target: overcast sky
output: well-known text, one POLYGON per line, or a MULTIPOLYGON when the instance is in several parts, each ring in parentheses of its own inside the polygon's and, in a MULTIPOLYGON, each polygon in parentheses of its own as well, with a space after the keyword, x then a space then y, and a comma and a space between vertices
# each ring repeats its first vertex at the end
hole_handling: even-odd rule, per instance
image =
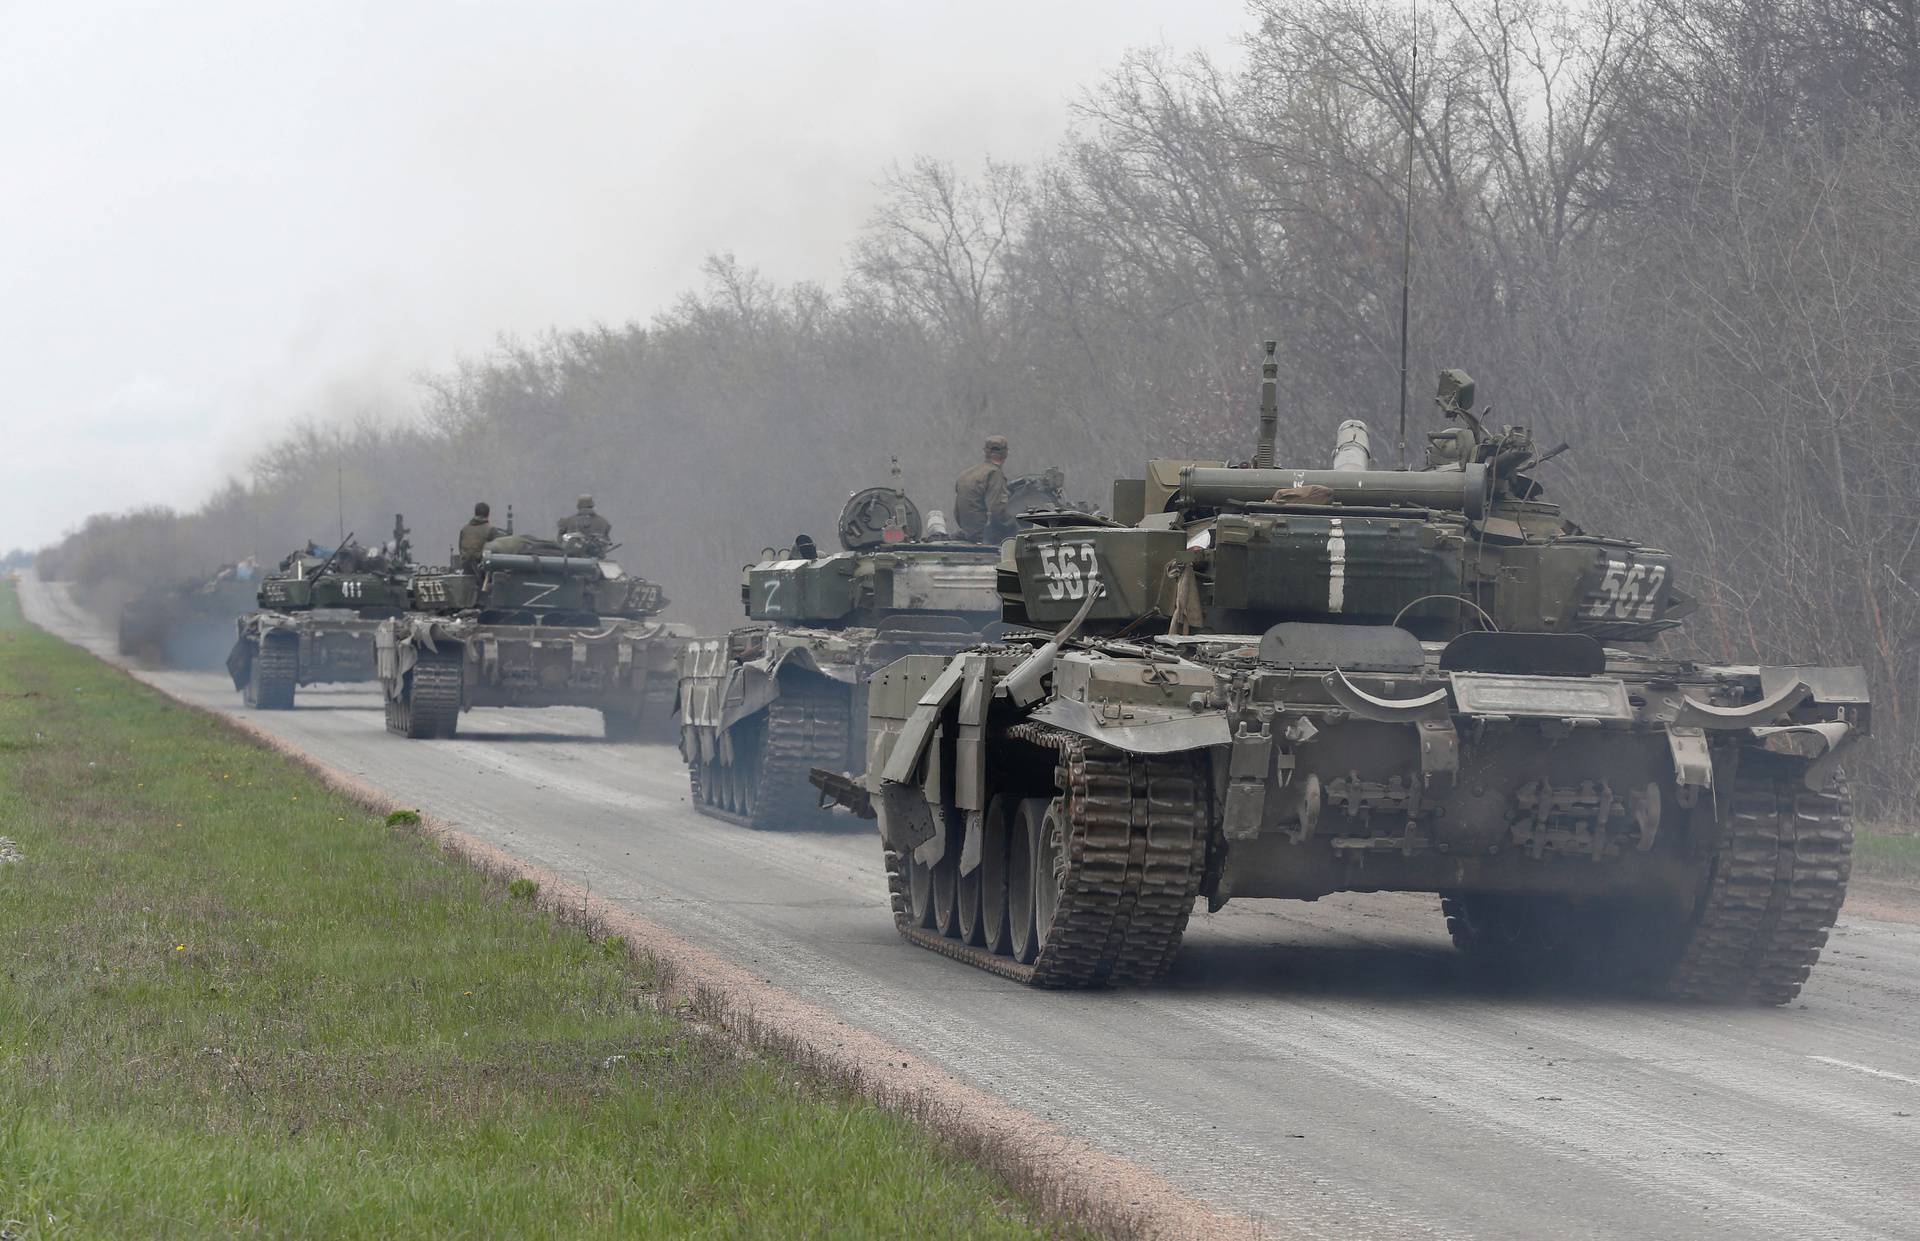
POLYGON ((409 377, 488 347, 499 334, 647 318, 697 281, 704 256, 729 249, 775 279, 840 280, 846 243, 873 206, 875 181, 888 162, 925 152, 967 164, 1042 156, 1066 133, 1070 102, 1132 47, 1155 44, 1231 57, 1244 23, 1242 0, 837 0, 422 2, 0 0, 0 548, 47 543, 91 512, 153 502, 192 506, 290 419, 410 403, 409 377))

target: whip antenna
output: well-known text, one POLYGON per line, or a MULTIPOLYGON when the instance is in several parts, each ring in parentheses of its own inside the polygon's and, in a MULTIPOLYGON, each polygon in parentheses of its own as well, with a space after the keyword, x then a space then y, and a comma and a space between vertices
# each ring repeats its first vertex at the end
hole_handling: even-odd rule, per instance
POLYGON ((1415 110, 1417 105, 1418 41, 1417 3, 1411 5, 1412 23, 1411 53, 1407 106, 1403 225, 1402 297, 1400 310, 1398 455, 1400 469, 1407 465, 1408 356, 1410 308, 1410 270, 1412 231, 1411 214, 1412 210, 1415 133, 1415 110))

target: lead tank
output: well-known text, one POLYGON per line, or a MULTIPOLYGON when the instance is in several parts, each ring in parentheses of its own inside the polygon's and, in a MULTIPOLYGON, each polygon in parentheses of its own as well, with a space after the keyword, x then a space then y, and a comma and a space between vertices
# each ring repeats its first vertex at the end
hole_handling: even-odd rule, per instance
POLYGON ((1690 610, 1671 554, 1635 540, 1583 531, 1543 497, 1539 454, 1523 428, 1483 426, 1465 375, 1445 373, 1439 403, 1453 425, 1431 435, 1426 469, 1369 468, 1363 426, 1343 426, 1340 469, 1275 469, 1276 383, 1269 344, 1255 468, 1163 460, 1115 488, 1120 527, 1090 524, 1029 531, 1010 541, 1004 575, 1006 614, 1034 628, 951 656, 907 656, 873 677, 864 779, 821 769, 815 782, 879 824, 896 925, 908 941, 1024 983, 1055 988, 1150 982, 1170 965, 1194 904, 1388 890, 1437 893, 1456 946, 1505 978, 1609 978, 1675 998, 1783 1004, 1798 993, 1846 896, 1853 828, 1837 761, 1871 723, 1865 673, 1858 667, 1718 665, 1652 653, 1647 644, 1690 610))
MULTIPOLYGON (((759 828, 800 827, 827 821, 808 776, 815 766, 845 771, 862 748, 866 684, 873 672, 908 653, 947 656, 972 644, 999 616, 994 547, 954 540, 937 520, 929 524, 896 483, 851 495, 837 523, 841 550, 823 556, 805 539, 798 546, 768 553, 743 571, 742 604, 750 623, 722 637, 697 639, 689 648, 680 690, 683 756, 688 764, 693 804, 703 814, 759 828)), ((1058 493, 1035 475, 1021 490, 1024 512, 1058 500, 1058 493)))
POLYGON ((256 609, 237 618, 237 638, 225 664, 246 705, 261 709, 291 709, 299 686, 318 684, 363 682, 378 679, 374 637, 381 621, 405 611, 411 551, 402 517, 396 514, 392 541, 377 549, 364 549, 350 535, 330 551, 308 545, 284 558, 277 570, 259 582, 256 609))
POLYGON ((477 573, 441 568, 418 571, 409 582, 409 612, 381 622, 375 637, 377 669, 385 697, 387 731, 411 738, 453 737, 461 712, 478 707, 583 707, 599 711, 607 740, 671 739, 679 660, 692 628, 656 619, 669 602, 658 585, 627 573, 610 558, 606 542, 576 532, 552 541, 510 534, 486 544, 477 573))

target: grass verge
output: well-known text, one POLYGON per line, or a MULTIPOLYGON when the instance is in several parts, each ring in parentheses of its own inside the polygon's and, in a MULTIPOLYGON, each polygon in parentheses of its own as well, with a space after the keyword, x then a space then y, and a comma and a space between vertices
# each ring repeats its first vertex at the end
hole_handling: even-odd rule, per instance
POLYGON ((1854 856, 1854 874, 1861 876, 1886 881, 1911 883, 1920 882, 1920 832, 1910 828, 1861 825, 1857 826, 1854 856))
POLYGON ((395 831, 298 768, 21 621, 12 587, 0 582, 0 828, 19 860, 0 862, 0 1234, 13 1238, 155 1234, 635 1236, 947 1235, 1024 1237, 1056 1230, 995 1180, 901 1117, 657 1009, 651 981, 616 943, 596 943, 403 830, 395 831))

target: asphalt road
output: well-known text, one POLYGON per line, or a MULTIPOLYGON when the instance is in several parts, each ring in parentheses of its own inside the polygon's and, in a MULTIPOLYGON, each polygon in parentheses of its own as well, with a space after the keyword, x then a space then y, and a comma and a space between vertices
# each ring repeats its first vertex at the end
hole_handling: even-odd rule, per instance
MULTIPOLYGON (((1523 998, 1481 991, 1457 968, 1434 899, 1382 896, 1236 905, 1219 915, 1197 914, 1170 980, 1153 990, 1068 995, 1028 991, 901 943, 889 922, 876 840, 864 824, 841 833, 763 834, 702 819, 688 809, 684 771, 672 749, 602 743, 597 716, 572 710, 470 712, 455 742, 409 742, 385 734, 374 687, 302 691, 295 712, 247 712, 222 674, 161 672, 149 677, 185 699, 250 719, 335 765, 635 909, 978 1085, 1163 1175, 1205 1200, 1263 1219, 1277 1235, 1543 1237, 1920 1237, 1920 927, 1846 915, 1800 1002, 1781 1011, 1684 1007, 1577 994, 1523 998)), ((34 620, 112 658, 107 628, 29 577, 22 592, 34 620)))

